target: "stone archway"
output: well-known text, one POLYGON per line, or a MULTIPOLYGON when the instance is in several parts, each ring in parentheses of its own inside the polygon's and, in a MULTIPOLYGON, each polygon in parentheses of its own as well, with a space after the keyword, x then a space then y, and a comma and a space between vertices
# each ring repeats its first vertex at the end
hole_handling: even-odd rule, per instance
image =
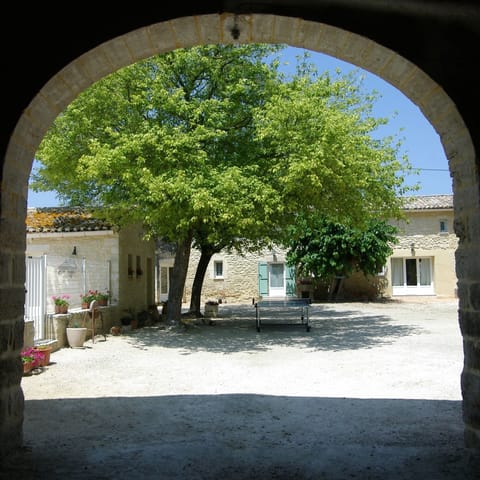
POLYGON ((476 397, 480 382, 478 370, 478 317, 480 309, 480 283, 477 277, 479 269, 470 268, 469 260, 479 258, 478 233, 480 229, 478 214, 479 208, 479 182, 472 140, 454 104, 441 87, 414 65, 394 52, 361 36, 324 24, 295 18, 261 14, 232 15, 227 13, 190 17, 184 17, 143 27, 104 43, 80 56, 50 79, 32 100, 19 120, 11 137, 6 154, 2 182, 0 240, 2 246, 3 280, 0 293, 4 307, 0 313, 3 330, 0 334, 1 355, 8 359, 9 372, 0 386, 1 411, 0 454, 7 448, 20 445, 22 440, 23 398, 20 385, 21 375, 17 356, 22 342, 25 263, 25 226, 27 187, 34 154, 43 136, 54 120, 78 94, 106 75, 120 68, 155 54, 200 44, 241 42, 282 43, 325 53, 357 65, 379 76, 399 89, 417 105, 439 134, 448 159, 453 181, 456 231, 460 241, 457 257, 457 272, 460 302, 460 324, 464 338, 466 360, 462 378, 465 417, 465 436, 467 444, 480 446, 480 430, 478 426, 479 405, 476 397))

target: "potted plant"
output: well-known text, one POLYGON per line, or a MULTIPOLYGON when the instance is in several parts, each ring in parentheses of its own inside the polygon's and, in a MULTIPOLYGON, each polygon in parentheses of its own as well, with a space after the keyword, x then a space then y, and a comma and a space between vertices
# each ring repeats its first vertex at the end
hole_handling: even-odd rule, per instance
POLYGON ((110 293, 107 289, 105 292, 98 292, 96 297, 99 306, 106 306, 108 305, 108 301, 110 297, 110 293))
POLYGON ((80 294, 81 300, 81 308, 84 309, 88 309, 90 305, 90 304, 93 300, 97 299, 98 292, 96 289, 95 291, 90 289, 87 293, 84 293, 80 294))
POLYGON ((27 347, 23 349, 20 354, 23 366, 23 373, 28 374, 32 370, 38 366, 39 367, 42 356, 34 347, 27 347))
POLYGON ((66 328, 66 332, 68 343, 71 348, 75 348, 82 347, 86 339, 87 332, 87 328, 82 326, 75 321, 72 326, 66 328))
POLYGON ((64 314, 68 313, 68 308, 70 304, 69 302, 70 296, 65 294, 63 294, 59 296, 52 296, 52 297, 54 304, 55 310, 55 314, 64 314))
POLYGON ((205 303, 204 315, 208 318, 213 318, 217 317, 218 313, 218 309, 219 301, 210 300, 205 303))
POLYGON ((39 353, 39 366, 48 366, 50 362, 50 355, 52 351, 52 346, 47 344, 40 344, 42 345, 37 345, 33 348, 39 353))

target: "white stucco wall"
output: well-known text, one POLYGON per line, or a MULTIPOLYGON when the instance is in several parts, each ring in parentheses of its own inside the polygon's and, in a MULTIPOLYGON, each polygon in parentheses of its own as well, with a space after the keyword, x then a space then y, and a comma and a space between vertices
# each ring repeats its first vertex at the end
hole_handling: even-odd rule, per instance
POLYGON ((70 304, 72 308, 80 307, 81 300, 80 295, 89 289, 103 291, 110 290, 112 297, 112 301, 116 303, 118 299, 119 288, 118 279, 118 267, 116 259, 118 258, 118 234, 110 230, 105 231, 42 233, 28 233, 27 238, 26 255, 34 257, 47 255, 47 298, 49 310, 53 310, 52 295, 70 294, 70 304), (84 262, 86 266, 86 282, 84 279, 82 270, 84 262), (72 255, 75 246, 76 255, 72 255))

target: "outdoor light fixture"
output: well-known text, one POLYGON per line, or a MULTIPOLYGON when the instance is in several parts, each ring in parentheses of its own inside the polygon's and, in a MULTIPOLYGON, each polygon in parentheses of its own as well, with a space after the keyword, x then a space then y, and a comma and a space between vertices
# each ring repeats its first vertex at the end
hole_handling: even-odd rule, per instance
POLYGON ((411 255, 414 256, 415 256, 415 244, 413 243, 410 245, 411 249, 411 255))
POLYGON ((73 248, 72 255, 77 255, 77 248, 75 245, 73 248))

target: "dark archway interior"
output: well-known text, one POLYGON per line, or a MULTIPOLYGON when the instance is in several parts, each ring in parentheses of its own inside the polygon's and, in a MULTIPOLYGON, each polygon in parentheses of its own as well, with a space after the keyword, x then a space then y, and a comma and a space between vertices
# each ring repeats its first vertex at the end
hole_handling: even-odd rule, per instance
MULTIPOLYGON (((470 73, 478 54, 475 50, 480 33, 480 14, 477 2, 472 1, 456 2, 421 1, 399 2, 382 1, 374 2, 307 0, 271 0, 253 1, 229 0, 223 1, 207 0, 203 2, 158 4, 153 6, 147 2, 141 2, 124 12, 89 8, 83 3, 80 8, 66 11, 38 4, 25 7, 21 4, 12 4, 4 18, 6 24, 13 25, 17 29, 2 29, 2 59, 4 92, 2 142, 3 150, 21 113, 46 82, 67 64, 87 51, 110 39, 141 27, 174 18, 193 15, 223 12, 247 12, 285 15, 325 23, 365 36, 405 57, 432 77, 454 101, 471 132, 479 131, 479 121, 475 106, 480 103, 480 95, 475 75, 470 73)), ((476 146, 480 149, 480 140, 474 139, 476 146)))

